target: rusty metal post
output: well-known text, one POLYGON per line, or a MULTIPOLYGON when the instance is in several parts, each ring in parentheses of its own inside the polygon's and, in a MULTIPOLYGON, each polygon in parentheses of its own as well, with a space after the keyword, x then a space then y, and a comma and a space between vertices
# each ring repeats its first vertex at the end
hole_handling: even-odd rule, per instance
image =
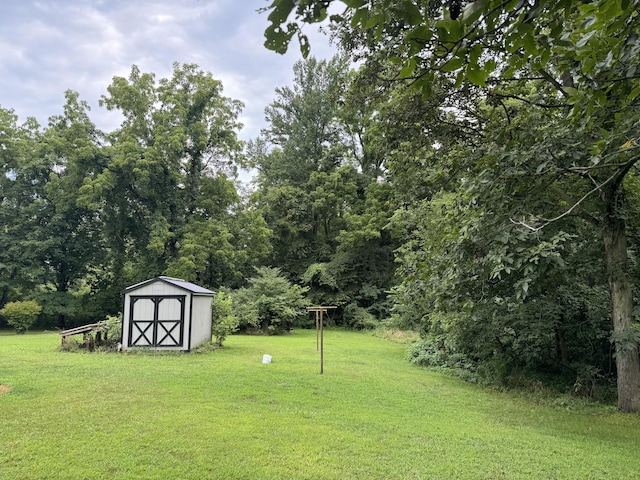
POLYGON ((319 327, 320 329, 319 322, 319 311, 315 311, 316 334, 316 348, 318 352, 319 350, 319 327))
POLYGON ((320 367, 320 374, 323 374, 324 360, 323 336, 323 310, 320 310, 320 360, 321 358, 320 367))
POLYGON ((338 306, 313 306, 311 307, 307 307, 307 312, 315 312, 316 330, 316 349, 320 351, 320 359, 321 363, 320 368, 320 374, 323 374, 324 370, 324 313, 331 309, 336 309, 338 306))

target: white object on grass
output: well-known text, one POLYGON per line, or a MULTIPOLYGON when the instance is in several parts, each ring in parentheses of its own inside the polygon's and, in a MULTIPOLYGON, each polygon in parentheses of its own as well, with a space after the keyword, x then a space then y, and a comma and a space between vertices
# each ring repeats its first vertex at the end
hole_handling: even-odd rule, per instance
POLYGON ((265 364, 270 364, 272 359, 272 356, 264 353, 262 363, 265 364))

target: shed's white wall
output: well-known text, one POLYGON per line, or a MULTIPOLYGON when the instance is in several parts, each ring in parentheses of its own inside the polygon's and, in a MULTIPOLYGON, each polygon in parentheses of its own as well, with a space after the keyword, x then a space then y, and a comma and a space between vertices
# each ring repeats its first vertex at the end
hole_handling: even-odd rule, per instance
POLYGON ((191 336, 191 347, 192 349, 201 344, 210 341, 212 337, 211 328, 212 330, 212 304, 213 298, 210 296, 204 296, 192 295, 192 313, 191 336))
POLYGON ((130 296, 127 294, 125 294, 122 315, 123 319, 122 330, 122 336, 121 341, 123 350, 128 348, 129 329, 130 327, 130 296))

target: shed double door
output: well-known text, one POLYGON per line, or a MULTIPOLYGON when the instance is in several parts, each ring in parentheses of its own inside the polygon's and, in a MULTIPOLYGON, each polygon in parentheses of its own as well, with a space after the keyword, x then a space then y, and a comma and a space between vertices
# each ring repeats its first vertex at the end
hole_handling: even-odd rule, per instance
POLYGON ((130 300, 131 304, 129 336, 129 347, 183 347, 184 331, 185 296, 132 296, 130 300))

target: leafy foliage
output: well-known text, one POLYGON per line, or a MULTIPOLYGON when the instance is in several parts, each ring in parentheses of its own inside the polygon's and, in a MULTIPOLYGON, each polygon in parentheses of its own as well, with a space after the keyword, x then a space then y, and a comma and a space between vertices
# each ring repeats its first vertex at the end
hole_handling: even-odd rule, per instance
POLYGON ((102 323, 101 329, 102 337, 102 345, 108 349, 117 349, 117 345, 122 342, 121 334, 122 336, 122 315, 108 315, 102 323))
POLYGON ((240 330, 249 331, 260 331, 265 334, 277 334, 288 333, 297 319, 306 315, 304 308, 309 304, 304 295, 309 289, 291 283, 282 275, 280 268, 260 267, 256 269, 256 275, 249 280, 249 287, 237 290, 232 296, 234 309, 239 321, 240 330))
POLYGON ((9 325, 13 326, 18 334, 24 334, 31 327, 42 310, 42 307, 36 302, 32 300, 26 301, 8 302, 0 311, 0 316, 4 317, 9 325))
POLYGON ((213 300, 212 309, 212 333, 215 338, 215 343, 217 347, 221 348, 228 335, 234 333, 238 328, 239 324, 239 320, 234 313, 233 305, 233 301, 231 297, 223 292, 218 292, 213 300))
POLYGON ((6 254, 0 263, 0 307, 9 301, 23 299, 26 292, 43 306, 42 326, 94 322, 120 310, 119 293, 123 287, 152 275, 173 274, 213 288, 223 284, 236 288, 271 251, 270 232, 259 210, 248 208, 236 190, 236 170, 242 163, 237 117, 243 105, 222 95, 222 84, 194 65, 175 64, 172 77, 158 80, 134 66, 128 78, 115 77, 101 103, 106 109, 122 112, 123 121, 119 128, 107 134, 99 131, 89 118, 89 107, 75 92, 67 91, 63 113, 50 117, 48 127, 43 130, 31 119, 21 126, 12 111, 0 109, 0 223, 0 246, 6 254))
POLYGON ((337 57, 329 61, 319 61, 313 58, 297 63, 294 68, 294 86, 276 89, 276 98, 265 112, 270 125, 252 147, 250 155, 259 170, 258 189, 254 198, 274 234, 271 263, 278 266, 292 280, 309 285, 309 299, 313 304, 337 305, 336 321, 341 324, 359 324, 365 316, 368 323, 381 320, 387 314, 386 292, 393 280, 393 239, 382 229, 392 214, 391 188, 382 181, 382 168, 384 157, 372 118, 375 106, 360 101, 364 96, 353 83, 344 58, 337 57), (348 318, 343 316, 349 303, 348 318), (360 312, 358 322, 354 316, 355 312, 360 312))
MULTIPOLYGON (((610 292, 614 339, 620 411, 640 411, 640 363, 637 344, 633 340, 633 289, 627 247, 629 216, 625 180, 638 161, 638 100, 640 89, 637 73, 640 31, 639 2, 611 0, 569 1, 525 1, 425 2, 377 0, 369 1, 345 1, 345 13, 329 18, 343 44, 374 61, 396 65, 395 76, 428 97, 444 82, 457 91, 480 87, 479 96, 502 107, 507 125, 499 121, 499 135, 486 137, 494 141, 476 143, 477 150, 471 150, 479 175, 467 176, 478 216, 473 223, 482 226, 487 216, 509 215, 522 232, 504 227, 507 238, 523 239, 523 231, 533 235, 573 214, 580 214, 603 232, 603 258, 610 292), (521 119, 532 120, 530 130, 519 129, 523 137, 511 135, 521 119), (512 115, 514 101, 526 103, 531 115, 520 110, 512 115), (513 200, 521 199, 521 209, 513 200)), ((543 274, 549 270, 549 260, 563 258, 557 249, 566 243, 567 233, 559 228, 536 247, 529 245, 511 254, 507 243, 489 254, 483 243, 478 253, 480 263, 492 269, 474 278, 502 281, 502 275, 518 270, 525 274, 513 286, 523 299, 531 286, 530 272, 540 270, 533 259, 541 260, 543 274)), ((266 30, 267 48, 283 51, 302 23, 322 21, 331 2, 312 0, 294 3, 282 0, 272 3, 271 27, 266 30), (282 25, 286 23, 288 35, 282 35, 282 25)), ((474 113, 476 132, 484 132, 487 117, 482 107, 474 113)), ((475 230, 463 225, 456 238, 475 230)), ((308 51, 308 42, 302 37, 303 54, 308 51)))

